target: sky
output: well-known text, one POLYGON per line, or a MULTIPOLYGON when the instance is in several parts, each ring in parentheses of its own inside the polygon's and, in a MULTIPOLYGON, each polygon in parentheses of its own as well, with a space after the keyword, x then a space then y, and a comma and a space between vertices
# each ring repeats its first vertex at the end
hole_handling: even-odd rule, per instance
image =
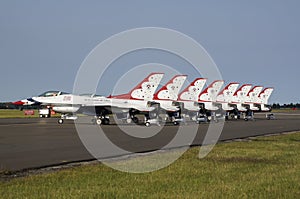
MULTIPOLYGON (((269 103, 293 103, 300 102, 300 66, 299 62, 300 48, 300 14, 299 10, 300 1, 294 0, 267 0, 239 1, 235 0, 219 1, 191 1, 162 0, 142 1, 134 0, 122 1, 111 0, 103 1, 91 1, 61 0, 45 1, 29 0, 25 1, 3 0, 0 3, 0 83, 1 87, 0 102, 13 101, 37 95, 48 90, 60 90, 72 93, 75 78, 80 66, 88 54, 101 42, 115 34, 134 28, 149 27, 160 27, 176 30, 192 38, 202 45, 213 59, 226 83, 232 82, 247 83, 275 88, 269 103)), ((179 67, 189 63, 165 52, 147 50, 148 51, 130 53, 116 61, 108 73, 108 77, 98 84, 98 94, 109 95, 114 84, 131 67, 148 63, 159 63, 179 67)), ((133 80, 132 84, 125 85, 128 90, 138 82, 133 80)), ((191 69, 181 69, 189 74, 194 74, 191 69)), ((189 81, 193 80, 193 75, 189 75, 189 81)), ((143 79, 142 75, 138 78, 143 79)))

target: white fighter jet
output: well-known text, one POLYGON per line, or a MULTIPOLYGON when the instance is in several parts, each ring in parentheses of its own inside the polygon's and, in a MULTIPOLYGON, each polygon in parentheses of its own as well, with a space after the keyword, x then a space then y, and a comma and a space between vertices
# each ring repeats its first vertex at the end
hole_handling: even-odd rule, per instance
POLYGON ((202 90, 207 80, 206 78, 197 78, 185 89, 179 94, 179 96, 178 101, 183 104, 184 109, 186 114, 193 120, 199 121, 199 119, 204 118, 209 114, 210 117, 210 113, 218 110, 221 107, 218 107, 216 102, 217 98, 217 94, 218 94, 224 82, 223 80, 219 80, 212 82, 203 92, 202 90))
POLYGON ((259 95, 262 91, 263 87, 261 86, 254 86, 249 92, 246 97, 245 102, 245 104, 249 104, 249 109, 252 111, 258 111, 259 109, 259 107, 254 103, 258 102, 259 98, 259 95))
MULTIPOLYGON (((48 97, 33 97, 32 99, 37 102, 41 103, 45 105, 51 105, 53 110, 62 114, 61 119, 57 122, 63 123, 64 119, 77 119, 76 113, 82 113, 88 115, 96 115, 95 123, 100 124, 109 124, 109 119, 108 114, 115 113, 128 113, 133 112, 133 110, 141 112, 149 112, 155 109, 152 105, 151 101, 144 100, 153 94, 158 86, 163 76, 163 73, 152 73, 147 77, 137 86, 128 93, 129 99, 124 99, 124 94, 122 99, 113 98, 112 96, 107 97, 95 95, 82 95, 64 94, 56 96, 48 97)), ((131 116, 132 118, 135 116, 131 116)))
POLYGON ((247 108, 249 106, 245 103, 247 99, 247 96, 252 87, 252 85, 250 84, 244 84, 237 90, 233 96, 232 101, 231 103, 236 104, 236 106, 238 111, 243 112, 247 111, 247 108))
POLYGON ((200 110, 200 107, 198 103, 198 98, 204 87, 207 80, 206 78, 196 78, 193 82, 182 91, 178 96, 178 101, 182 102, 184 105, 184 109, 185 109, 189 112, 196 112, 200 110))
MULTIPOLYGON (((23 99, 18 101, 12 102, 12 104, 20 106, 25 106, 40 105, 40 103, 34 100, 32 99, 34 98, 25 98, 27 99, 23 99)), ((40 97, 49 97, 56 96, 64 94, 68 94, 69 93, 58 91, 47 91, 43 93, 37 96, 40 97)))
POLYGON ((259 110, 262 111, 268 111, 272 110, 268 107, 267 108, 268 102, 268 101, 274 89, 275 88, 269 87, 267 88, 266 88, 259 94, 258 99, 257 97, 255 102, 254 100, 254 103, 260 105, 259 110))
POLYGON ((235 82, 231 82, 233 83, 230 83, 218 94, 217 99, 217 103, 221 103, 223 111, 231 111, 235 109, 235 104, 232 104, 234 94, 235 94, 238 88, 239 84, 240 83, 235 82))
POLYGON ((270 111, 270 108, 267 107, 268 100, 270 96, 273 91, 273 88, 267 88, 262 91, 263 87, 261 86, 255 86, 251 89, 252 85, 248 84, 244 84, 246 85, 241 86, 236 92, 233 97, 232 103, 236 104, 237 108, 238 111, 244 113, 244 120, 253 119, 254 113, 255 112, 266 111, 270 111))
MULTIPOLYGON (((171 120, 174 124, 178 124, 178 120, 176 120, 180 115, 181 108, 179 104, 177 102, 178 94, 185 81, 187 77, 186 75, 176 75, 170 80, 160 89, 154 94, 153 94, 155 90, 149 95, 147 95, 147 97, 138 98, 141 100, 147 100, 149 104, 150 103, 154 105, 157 105, 157 111, 152 114, 149 114, 149 112, 145 114, 145 123, 148 127, 151 123, 159 123, 158 118, 159 120, 159 114, 163 112, 167 114, 166 118, 171 120)), ((109 97, 117 101, 132 100, 137 100, 137 98, 132 96, 128 94, 125 94, 116 96, 111 96, 109 97)), ((155 89, 158 87, 156 85, 155 89)), ((132 114, 136 114, 134 113, 132 112, 132 114)))

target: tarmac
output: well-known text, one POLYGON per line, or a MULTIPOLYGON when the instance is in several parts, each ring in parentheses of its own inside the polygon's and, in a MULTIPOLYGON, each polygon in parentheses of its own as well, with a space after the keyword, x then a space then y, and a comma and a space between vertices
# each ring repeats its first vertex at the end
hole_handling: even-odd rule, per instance
POLYGON ((58 124, 56 118, 0 119, 0 171, 16 171, 35 168, 39 168, 75 162, 94 160, 96 158, 88 152, 93 148, 85 147, 86 143, 92 140, 93 144, 98 143, 98 148, 100 152, 97 156, 97 158, 108 158, 121 156, 136 153, 144 153, 161 149, 183 147, 181 146, 202 145, 204 140, 208 143, 213 143, 217 138, 218 142, 263 135, 295 131, 300 131, 300 114, 280 113, 275 113, 276 118, 273 120, 267 120, 264 114, 257 114, 254 121, 233 120, 225 121, 223 130, 220 136, 215 137, 208 134, 207 130, 215 125, 217 127, 222 123, 217 123, 213 125, 191 123, 175 126, 168 124, 162 127, 154 126, 148 127, 133 125, 115 125, 117 124, 98 126, 89 124, 89 122, 82 122, 76 127, 73 121, 67 121, 63 124, 58 124), (106 137, 104 140, 97 140, 92 137, 97 135, 89 135, 89 130, 78 133, 77 129, 86 126, 95 129, 102 129, 106 137), (117 146, 118 150, 110 150, 106 147, 104 141, 107 139, 117 146), (182 137, 176 142, 172 142, 178 135, 182 137), (90 140, 83 140, 90 137, 90 140))

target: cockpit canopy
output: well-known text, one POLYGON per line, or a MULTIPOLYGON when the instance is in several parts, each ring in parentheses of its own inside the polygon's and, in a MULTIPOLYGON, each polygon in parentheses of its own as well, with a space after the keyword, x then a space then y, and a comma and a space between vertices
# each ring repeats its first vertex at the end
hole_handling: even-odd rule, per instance
POLYGON ((86 93, 84 94, 80 94, 80 96, 94 97, 104 97, 101 95, 94 94, 86 93))
POLYGON ((69 93, 58 91, 47 91, 43 93, 38 96, 39 97, 49 97, 61 95, 69 94, 69 93))

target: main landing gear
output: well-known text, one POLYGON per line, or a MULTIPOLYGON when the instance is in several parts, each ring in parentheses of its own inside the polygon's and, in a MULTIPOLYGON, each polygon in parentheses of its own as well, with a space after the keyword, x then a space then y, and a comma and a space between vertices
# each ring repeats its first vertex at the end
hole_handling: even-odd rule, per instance
POLYGON ((109 117, 107 116, 99 116, 95 117, 93 120, 92 118, 92 122, 93 124, 102 125, 102 124, 107 125, 110 123, 109 117))
POLYGON ((58 121, 59 124, 63 124, 65 119, 70 120, 76 120, 77 118, 77 116, 75 115, 62 114, 60 119, 58 121))
POLYGON ((254 118, 254 112, 252 110, 248 109, 247 109, 246 113, 245 111, 244 120, 247 121, 252 120, 253 122, 254 118))

